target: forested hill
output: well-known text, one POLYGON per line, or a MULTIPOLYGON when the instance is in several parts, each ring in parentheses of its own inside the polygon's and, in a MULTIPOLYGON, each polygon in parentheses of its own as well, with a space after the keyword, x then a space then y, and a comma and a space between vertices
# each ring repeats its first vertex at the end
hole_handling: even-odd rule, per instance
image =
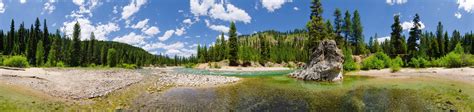
MULTIPOLYGON (((95 39, 94 33, 86 40, 80 40, 81 29, 78 23, 74 26, 74 31, 72 37, 69 37, 61 34, 59 30, 54 33, 50 33, 46 25, 42 26, 38 18, 37 18, 34 25, 29 28, 23 23, 21 23, 18 29, 16 29, 14 20, 11 21, 10 30, 6 31, 0 30, 0 51, 4 58, 12 56, 21 56, 26 58, 30 66, 69 66, 73 67, 78 66, 110 66, 112 67, 126 65, 136 65, 140 66, 157 65, 176 65, 189 61, 185 58, 178 57, 170 58, 167 56, 155 55, 151 54, 143 49, 122 43, 109 41, 99 41, 95 39)), ((46 24, 46 20, 44 20, 42 24, 46 24)))
MULTIPOLYGON (((287 62, 305 62, 308 58, 308 53, 305 49, 304 43, 307 42, 308 32, 304 29, 297 29, 292 31, 282 32, 271 30, 260 32, 254 33, 250 35, 242 35, 238 36, 238 54, 238 59, 244 62, 250 62, 250 61, 263 63, 268 62, 274 62, 278 63, 287 62)), ((211 46, 198 46, 198 61, 201 62, 219 61, 231 58, 229 57, 230 49, 229 41, 224 39, 223 35, 215 41, 215 45, 211 46)))

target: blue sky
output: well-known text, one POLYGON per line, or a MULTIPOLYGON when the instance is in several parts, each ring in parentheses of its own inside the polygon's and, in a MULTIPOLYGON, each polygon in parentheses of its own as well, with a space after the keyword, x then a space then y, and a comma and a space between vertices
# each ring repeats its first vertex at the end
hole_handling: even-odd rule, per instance
MULTIPOLYGON (((48 29, 52 32, 58 29, 64 34, 72 35, 72 27, 75 22, 80 22, 82 29, 81 39, 88 39, 91 32, 94 32, 97 39, 116 41, 126 43, 143 48, 151 53, 160 54, 187 56, 194 54, 197 44, 212 45, 218 35, 222 32, 227 32, 230 21, 235 21, 239 34, 249 34, 260 31, 271 30, 286 31, 304 27, 308 20, 310 0, 0 0, 0 29, 9 30, 10 20, 15 19, 17 29, 20 22, 24 22, 28 27, 38 17, 42 20, 47 19, 48 29)), ((382 38, 390 35, 390 26, 393 22, 393 15, 397 14, 401 15, 402 26, 407 29, 411 26, 410 22, 417 12, 420 16, 425 30, 434 32, 438 21, 442 21, 445 29, 450 33, 455 29, 465 32, 469 32, 474 29, 474 0, 322 0, 324 11, 323 15, 325 19, 333 20, 333 13, 336 7, 343 11, 347 10, 351 12, 359 10, 366 40, 376 33, 382 38)))

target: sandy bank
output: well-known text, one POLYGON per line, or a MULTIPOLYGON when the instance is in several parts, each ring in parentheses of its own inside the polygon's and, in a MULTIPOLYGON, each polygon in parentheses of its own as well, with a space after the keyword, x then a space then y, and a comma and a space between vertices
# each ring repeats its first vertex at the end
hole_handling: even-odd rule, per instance
POLYGON ((470 83, 474 83, 474 68, 464 67, 466 68, 422 68, 418 69, 410 68, 405 68, 401 69, 401 71, 395 73, 391 73, 390 69, 374 70, 362 71, 364 70, 352 72, 346 73, 346 75, 358 75, 375 77, 384 78, 402 78, 423 77, 432 77, 448 79, 460 81, 470 83))
POLYGON ((241 71, 276 71, 291 70, 290 68, 284 67, 235 67, 225 66, 221 68, 197 68, 199 69, 203 69, 213 71, 238 71, 236 72, 241 71))

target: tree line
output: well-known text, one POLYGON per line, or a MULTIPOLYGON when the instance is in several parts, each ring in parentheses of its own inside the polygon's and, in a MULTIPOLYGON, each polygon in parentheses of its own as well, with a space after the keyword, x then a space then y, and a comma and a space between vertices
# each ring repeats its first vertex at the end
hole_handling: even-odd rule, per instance
POLYGON ((310 55, 319 42, 326 39, 335 40, 338 45, 338 47, 349 53, 350 58, 346 58, 346 62, 353 62, 352 55, 356 55, 365 57, 378 52, 388 54, 391 58, 400 57, 405 63, 409 63, 413 59, 418 59, 435 60, 448 54, 455 49, 457 43, 464 49, 463 52, 469 54, 474 53, 474 36, 472 32, 466 33, 463 36, 459 31, 455 30, 449 35, 447 31, 443 28, 443 24, 439 22, 435 33, 421 30, 420 16, 416 14, 413 20, 413 27, 409 29, 408 40, 403 33, 403 29, 400 23, 399 15, 394 16, 394 23, 390 26, 392 30, 390 34, 390 39, 387 39, 382 42, 378 42, 379 35, 370 36, 368 43, 364 42, 363 27, 358 10, 354 10, 351 14, 348 10, 343 13, 339 8, 333 13, 334 21, 322 18, 323 8, 320 0, 312 0, 310 19, 306 25, 306 29, 297 29, 293 31, 283 32, 278 32, 273 30, 255 33, 251 35, 243 35, 237 36, 235 25, 232 21, 230 27, 228 40, 224 40, 224 33, 216 40, 216 44, 209 46, 199 46, 197 49, 197 58, 199 63, 227 60, 233 65, 243 65, 250 62, 258 62, 263 65, 268 62, 280 63, 285 62, 304 62, 308 61, 310 55))
POLYGON ((81 29, 78 21, 74 26, 74 30, 71 38, 66 35, 61 35, 61 32, 57 29, 55 33, 50 33, 47 26, 46 19, 44 19, 42 29, 40 19, 37 17, 35 23, 31 25, 29 30, 22 21, 17 30, 15 28, 15 20, 11 20, 10 30, 7 33, 0 29, 0 51, 2 55, 9 56, 19 55, 26 57, 30 65, 37 66, 59 66, 68 66, 72 67, 83 66, 108 66, 112 67, 119 66, 123 64, 132 64, 137 66, 164 65, 177 65, 190 62, 193 58, 178 57, 180 56, 171 57, 164 55, 154 55, 140 48, 126 44, 117 42, 97 40, 93 32, 91 34, 86 40, 81 40, 81 29))

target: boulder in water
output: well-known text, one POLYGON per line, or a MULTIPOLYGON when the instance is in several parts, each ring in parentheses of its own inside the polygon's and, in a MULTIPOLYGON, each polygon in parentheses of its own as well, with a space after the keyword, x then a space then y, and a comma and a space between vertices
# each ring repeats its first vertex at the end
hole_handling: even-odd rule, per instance
POLYGON ((311 59, 302 70, 296 71, 288 75, 292 77, 304 80, 325 81, 335 81, 342 80, 343 78, 342 74, 343 70, 343 58, 344 58, 341 50, 337 48, 336 42, 333 40, 325 40, 321 42, 320 42, 319 46, 313 52, 310 58, 311 59))

